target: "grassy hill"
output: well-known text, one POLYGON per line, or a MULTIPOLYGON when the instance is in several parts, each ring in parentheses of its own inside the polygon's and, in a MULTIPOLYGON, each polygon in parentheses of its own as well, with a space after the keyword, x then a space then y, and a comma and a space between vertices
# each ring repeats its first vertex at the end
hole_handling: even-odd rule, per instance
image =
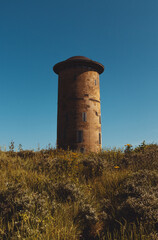
POLYGON ((75 240, 79 239, 86 240, 96 240, 100 239, 107 240, 145 239, 154 240, 158 239, 158 145, 154 144, 147 145, 143 143, 133 150, 131 145, 127 144, 125 150, 116 149, 103 151, 97 154, 92 153, 88 154, 75 153, 70 151, 54 150, 43 150, 36 152, 22 150, 16 153, 11 149, 13 151, 6 152, 0 151, 0 239, 29 239, 36 240, 41 239, 45 240, 49 239, 56 240, 75 240))

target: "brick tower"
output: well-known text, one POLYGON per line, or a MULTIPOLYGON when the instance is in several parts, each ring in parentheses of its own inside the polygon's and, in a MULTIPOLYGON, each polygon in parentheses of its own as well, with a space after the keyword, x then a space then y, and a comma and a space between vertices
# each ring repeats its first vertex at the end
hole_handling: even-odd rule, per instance
POLYGON ((81 56, 76 56, 68 59, 64 61, 57 63, 53 68, 54 72, 58 75, 58 109, 57 132, 57 147, 64 149, 68 148, 82 152, 97 152, 101 150, 101 121, 100 98, 100 92, 99 75, 105 70, 103 65, 88 58, 81 56))

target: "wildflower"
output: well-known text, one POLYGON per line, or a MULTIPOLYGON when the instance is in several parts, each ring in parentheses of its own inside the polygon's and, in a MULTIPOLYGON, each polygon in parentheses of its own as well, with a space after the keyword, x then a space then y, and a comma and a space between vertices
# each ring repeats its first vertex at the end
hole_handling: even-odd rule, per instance
POLYGON ((24 222, 26 222, 29 218, 29 217, 26 212, 20 215, 22 216, 24 222))
POLYGON ((118 166, 114 166, 115 169, 119 169, 121 167, 118 166))
POLYGON ((131 146, 133 145, 129 144, 124 145, 127 147, 133 147, 131 146))

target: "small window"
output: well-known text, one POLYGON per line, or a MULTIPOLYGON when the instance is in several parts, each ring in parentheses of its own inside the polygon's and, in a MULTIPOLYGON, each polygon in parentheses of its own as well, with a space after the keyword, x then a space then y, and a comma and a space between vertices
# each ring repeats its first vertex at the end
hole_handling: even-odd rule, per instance
POLYGON ((65 117, 66 121, 67 123, 69 119, 68 117, 68 113, 66 113, 66 119, 65 117))
POLYGON ((99 115, 99 122, 101 125, 101 115, 99 115))
POLYGON ((94 84, 95 82, 95 87, 97 84, 97 80, 95 78, 94 84))
POLYGON ((99 133, 99 144, 101 144, 101 133, 99 133))
POLYGON ((77 132, 77 142, 79 143, 83 142, 83 132, 84 131, 80 130, 78 131, 77 132))
POLYGON ((75 73, 74 75, 74 80, 78 79, 77 78, 77 75, 75 73))
POLYGON ((87 120, 87 114, 88 113, 84 112, 82 114, 82 119, 85 123, 87 120))
POLYGON ((64 129, 63 132, 63 139, 65 142, 66 138, 66 129, 64 129))
POLYGON ((80 152, 83 153, 84 153, 85 149, 82 147, 81 149, 80 147, 80 152))

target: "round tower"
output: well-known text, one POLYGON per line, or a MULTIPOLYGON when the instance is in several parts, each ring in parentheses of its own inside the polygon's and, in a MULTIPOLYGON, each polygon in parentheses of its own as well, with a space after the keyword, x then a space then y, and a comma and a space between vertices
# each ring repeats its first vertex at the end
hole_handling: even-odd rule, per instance
POLYGON ((57 63, 53 68, 54 72, 58 75, 58 108, 57 131, 57 147, 64 149, 68 149, 68 148, 82 152, 98 152, 101 148, 101 120, 100 97, 100 92, 99 75, 105 70, 103 65, 88 58, 81 56, 76 56, 68 59, 64 61, 57 63))

